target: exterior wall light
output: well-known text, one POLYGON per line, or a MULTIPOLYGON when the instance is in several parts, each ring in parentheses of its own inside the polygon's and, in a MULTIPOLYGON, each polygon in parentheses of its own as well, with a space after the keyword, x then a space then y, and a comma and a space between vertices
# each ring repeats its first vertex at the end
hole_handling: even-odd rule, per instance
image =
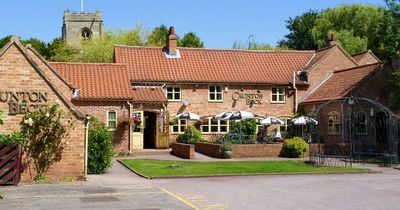
POLYGON ((187 98, 183 100, 183 104, 184 106, 188 106, 190 103, 189 102, 189 98, 188 100, 187 98))
POLYGON ((225 86, 224 89, 225 93, 227 93, 229 89, 228 86, 225 86))

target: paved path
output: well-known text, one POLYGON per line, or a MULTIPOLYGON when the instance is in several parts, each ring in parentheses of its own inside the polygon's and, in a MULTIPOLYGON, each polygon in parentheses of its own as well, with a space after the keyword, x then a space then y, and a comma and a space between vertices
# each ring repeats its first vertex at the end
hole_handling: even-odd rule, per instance
MULTIPOLYGON (((384 173, 362 174, 299 175, 278 175, 206 178, 163 179, 149 180, 139 177, 114 160, 114 164, 109 173, 101 175, 90 175, 87 182, 64 183, 48 185, 21 185, 17 187, 6 187, 0 188, 0 194, 4 195, 4 200, 0 200, 0 209, 249 209, 253 210, 262 209, 360 209, 366 210, 373 209, 399 209, 400 187, 400 170, 379 167, 368 165, 360 165, 380 169, 384 173)), ((169 155, 158 155, 134 158, 145 158, 180 159, 169 155)))

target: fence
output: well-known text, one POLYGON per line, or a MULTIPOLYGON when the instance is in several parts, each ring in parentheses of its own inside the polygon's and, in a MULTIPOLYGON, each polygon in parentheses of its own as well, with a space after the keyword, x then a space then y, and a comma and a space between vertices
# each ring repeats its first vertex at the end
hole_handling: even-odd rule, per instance
POLYGON ((15 145, 5 146, 7 145, 0 144, 0 185, 16 185, 19 183, 21 176, 20 170, 21 168, 21 149, 19 145, 13 144, 15 145))

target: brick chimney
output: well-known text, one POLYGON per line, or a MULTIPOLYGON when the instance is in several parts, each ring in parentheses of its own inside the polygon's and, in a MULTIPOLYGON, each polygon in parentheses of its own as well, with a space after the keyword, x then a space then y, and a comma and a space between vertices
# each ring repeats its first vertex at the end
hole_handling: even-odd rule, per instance
POLYGON ((177 53, 177 37, 175 33, 174 27, 172 25, 169 29, 168 38, 167 36, 166 50, 169 55, 176 55, 177 53))
POLYGON ((337 44, 336 35, 332 33, 333 34, 329 34, 327 38, 327 44, 326 42, 327 47, 330 46, 336 45, 337 44))

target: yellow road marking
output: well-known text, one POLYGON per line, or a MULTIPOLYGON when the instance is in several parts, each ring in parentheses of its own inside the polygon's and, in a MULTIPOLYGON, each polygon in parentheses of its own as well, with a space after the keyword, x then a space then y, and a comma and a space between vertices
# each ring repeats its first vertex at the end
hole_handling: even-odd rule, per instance
POLYGON ((190 207, 196 210, 201 210, 194 205, 188 201, 181 197, 176 194, 173 193, 168 191, 169 190, 163 189, 165 188, 160 188, 160 190, 166 193, 180 201, 184 203, 190 207))

